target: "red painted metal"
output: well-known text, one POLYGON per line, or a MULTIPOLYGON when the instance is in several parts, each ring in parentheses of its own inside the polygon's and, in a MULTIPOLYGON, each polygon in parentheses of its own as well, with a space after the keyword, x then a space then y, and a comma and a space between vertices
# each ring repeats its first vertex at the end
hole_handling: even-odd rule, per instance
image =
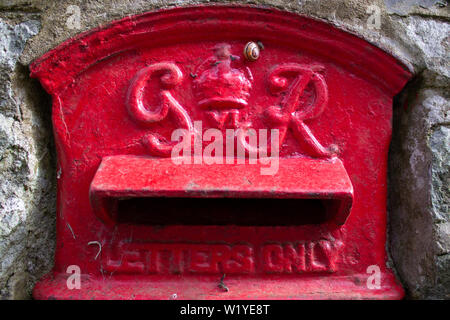
MULTIPOLYGON (((53 97, 53 120, 58 159, 58 198, 57 247, 54 270, 35 286, 34 298, 63 298, 168 299, 172 297, 202 299, 401 298, 404 292, 386 265, 386 182, 387 156, 391 133, 392 98, 412 75, 392 57, 361 39, 318 21, 273 9, 239 6, 199 6, 158 11, 123 19, 108 26, 90 31, 68 41, 46 54, 31 65, 31 73, 53 97), (279 168, 275 175, 261 175, 262 164, 216 163, 175 164, 170 157, 177 143, 171 141, 171 133, 181 127, 188 135, 187 141, 194 141, 210 129, 241 129, 234 140, 248 155, 263 150, 249 143, 245 136, 252 129, 279 129, 279 168), (78 265, 82 273, 81 288, 70 290, 66 284, 70 265, 78 265), (380 288, 367 287, 369 265, 381 268, 380 288), (224 274, 229 292, 218 286, 224 274), (196 121, 201 121, 202 128, 195 127, 196 121)), ((270 139, 268 153, 276 149, 270 139)), ((204 141, 199 150, 205 150, 209 143, 204 141)))

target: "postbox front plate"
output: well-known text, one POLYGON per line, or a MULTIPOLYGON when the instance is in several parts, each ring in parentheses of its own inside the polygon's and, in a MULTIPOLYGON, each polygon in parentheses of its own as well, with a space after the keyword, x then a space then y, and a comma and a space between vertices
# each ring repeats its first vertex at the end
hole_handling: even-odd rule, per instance
POLYGON ((391 133, 392 98, 410 77, 410 73, 392 57, 361 39, 319 21, 272 9, 242 6, 199 6, 158 11, 126 18, 105 27, 90 31, 64 43, 31 64, 31 73, 53 97, 53 120, 58 159, 58 202, 57 247, 54 270, 37 284, 34 291, 34 298, 206 299, 287 298, 402 298, 403 291, 386 265, 386 179, 387 155, 391 133), (204 156, 212 141, 210 128, 226 137, 229 130, 233 131, 231 149, 224 146, 222 162, 204 156), (177 128, 187 135, 193 155, 191 163, 177 162, 174 151, 178 144, 172 137, 177 128), (250 154, 264 150, 250 143, 252 131, 262 140, 261 130, 268 132, 266 155, 251 163, 250 154), (67 287, 68 266, 78 266, 82 274, 81 289, 67 287), (369 270, 379 271, 380 281, 372 285, 369 270), (242 154, 234 156, 239 147, 247 161, 242 164, 242 154))

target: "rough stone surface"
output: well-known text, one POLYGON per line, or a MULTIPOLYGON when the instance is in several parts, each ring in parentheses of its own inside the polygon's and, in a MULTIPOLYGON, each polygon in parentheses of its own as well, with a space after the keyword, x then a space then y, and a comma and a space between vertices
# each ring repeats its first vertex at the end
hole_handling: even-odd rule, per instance
POLYGON ((27 68, 16 64, 27 40, 39 32, 40 21, 30 20, 13 25, 0 18, 0 148, 1 152, 0 161, 0 249, 0 298, 26 298, 36 278, 50 267, 53 253, 54 242, 53 235, 55 191, 52 177, 53 173, 52 154, 49 150, 51 139, 48 114, 49 101, 36 81, 29 79, 27 68))
POLYGON ((70 37, 120 18, 160 8, 196 4, 234 3, 269 6, 317 18, 360 36, 395 56, 416 73, 416 77, 395 101, 393 142, 391 146, 389 176, 389 204, 390 220, 388 248, 392 255, 392 263, 411 298, 450 298, 449 148, 449 71, 450 12, 446 1, 424 0, 237 0, 67 0, 0 0, 0 147, 2 151, 0 161, 0 292, 2 298, 19 298, 28 296, 35 280, 51 267, 54 242, 55 189, 54 160, 49 113, 50 107, 49 99, 35 81, 29 79, 26 67, 31 61, 70 37))
POLYGON ((396 269, 407 288, 412 298, 450 298, 450 282, 449 273, 450 269, 449 196, 450 174, 449 167, 450 163, 449 148, 450 144, 449 129, 449 100, 439 88, 420 89, 424 80, 418 78, 415 83, 411 83, 401 96, 395 109, 394 132, 390 156, 390 224, 391 252, 395 262, 396 269))

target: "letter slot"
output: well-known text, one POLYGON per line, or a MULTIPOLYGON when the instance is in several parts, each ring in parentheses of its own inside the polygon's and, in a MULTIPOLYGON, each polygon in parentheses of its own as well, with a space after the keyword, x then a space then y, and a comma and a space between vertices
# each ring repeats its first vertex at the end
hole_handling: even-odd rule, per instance
POLYGON ((180 299, 397 299, 403 298, 403 290, 386 264, 386 235, 387 159, 391 134, 392 100, 412 75, 410 71, 390 55, 360 38, 320 21, 275 9, 231 5, 173 8, 129 17, 79 35, 61 44, 30 64, 31 76, 37 78, 52 97, 52 119, 57 156, 57 241, 54 269, 36 284, 32 295, 37 299, 171 299, 175 293, 180 299), (66 286, 69 265, 80 269, 80 288, 72 290, 66 286), (377 266, 380 271, 380 286, 367 288, 368 266, 377 266))

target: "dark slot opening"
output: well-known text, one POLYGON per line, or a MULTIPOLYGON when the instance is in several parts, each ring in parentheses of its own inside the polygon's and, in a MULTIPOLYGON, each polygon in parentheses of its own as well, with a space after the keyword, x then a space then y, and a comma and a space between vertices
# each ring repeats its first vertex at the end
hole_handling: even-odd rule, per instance
POLYGON ((153 198, 137 198, 117 200, 116 219, 120 223, 159 225, 230 225, 253 226, 284 226, 322 223, 329 219, 328 212, 333 211, 339 204, 337 200, 327 199, 279 199, 257 198, 153 198))

